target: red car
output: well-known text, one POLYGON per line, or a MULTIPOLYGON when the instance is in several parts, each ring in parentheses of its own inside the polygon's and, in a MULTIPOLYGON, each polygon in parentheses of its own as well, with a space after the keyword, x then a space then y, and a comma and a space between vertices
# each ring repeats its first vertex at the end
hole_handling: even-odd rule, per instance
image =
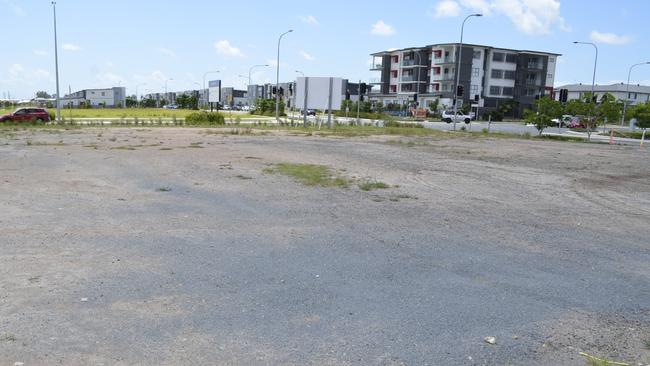
POLYGON ((0 116, 0 122, 36 122, 40 123, 45 122, 49 122, 50 118, 49 114, 45 109, 41 108, 19 108, 13 113, 0 116))

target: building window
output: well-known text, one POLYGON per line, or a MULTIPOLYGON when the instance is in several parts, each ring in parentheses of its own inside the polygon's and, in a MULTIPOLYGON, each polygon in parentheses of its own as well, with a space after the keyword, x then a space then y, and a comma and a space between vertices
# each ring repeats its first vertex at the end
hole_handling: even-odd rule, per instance
POLYGON ((628 99, 632 99, 636 100, 637 98, 637 93, 629 93, 628 95, 628 99))
POLYGON ((450 88, 448 84, 443 84, 442 87, 442 91, 448 91, 450 88))
POLYGON ((480 69, 478 68, 472 68, 472 77, 479 77, 480 75, 480 69))
POLYGON ((393 63, 398 63, 399 61, 399 56, 393 56, 393 63))
POLYGON ((448 74, 449 72, 449 68, 445 68, 444 70, 444 74, 448 74))
POLYGON ((433 74, 436 75, 440 75, 441 72, 441 68, 439 67, 434 67, 433 70, 433 74))
POLYGON ((517 62, 517 58, 516 54, 515 54, 510 53, 506 54, 506 62, 511 63, 515 63, 517 62))
POLYGON ((493 95, 501 95, 501 87, 497 86, 490 86, 490 94, 493 95))
POLYGON ((481 59, 481 51, 475 51, 477 50, 473 51, 473 59, 481 59))
POLYGON ((470 96, 473 97, 479 94, 479 86, 474 84, 473 83, 470 87, 470 96))
POLYGON ((505 70, 504 73, 504 79, 511 80, 515 80, 516 78, 516 72, 512 70, 505 70))
POLYGON ((547 75, 547 79, 552 79, 553 78, 553 74, 549 73, 547 75))
POLYGON ((499 62, 503 62, 505 59, 505 54, 501 52, 494 52, 492 56, 492 61, 499 62))
POLYGON ((105 92, 101 92, 101 96, 105 96, 105 92))
POLYGON ((390 88, 390 92, 393 93, 397 92, 397 86, 395 85, 391 85, 390 88))
POLYGON ((491 72, 491 77, 495 79, 502 79, 503 77, 504 71, 502 70, 496 69, 492 69, 491 72))
POLYGON ((549 63, 553 63, 555 62, 555 58, 553 57, 549 57, 548 60, 549 63))
POLYGON ((398 76, 398 72, 397 70, 393 70, 392 72, 391 70, 391 77, 393 78, 397 78, 398 76))
POLYGON ((512 87, 503 87, 502 91, 502 95, 507 96, 513 96, 514 94, 514 88, 512 87))

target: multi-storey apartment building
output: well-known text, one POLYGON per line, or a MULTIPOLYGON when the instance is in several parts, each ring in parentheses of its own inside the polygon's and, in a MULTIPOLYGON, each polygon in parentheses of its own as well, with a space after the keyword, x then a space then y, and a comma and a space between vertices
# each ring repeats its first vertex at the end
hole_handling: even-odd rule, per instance
POLYGON ((64 96, 61 100, 61 104, 66 106, 71 105, 76 107, 80 105, 89 105, 93 107, 103 106, 104 107, 121 107, 125 106, 126 90, 124 87, 112 87, 114 88, 96 89, 87 89, 75 92, 64 96))
POLYGON ((369 81, 373 86, 371 100, 382 101, 384 105, 392 103, 401 104, 412 102, 417 94, 419 105, 425 107, 432 101, 438 98, 441 108, 453 106, 454 92, 457 75, 458 57, 460 53, 459 85, 463 87, 463 96, 458 98, 460 105, 476 101, 488 110, 497 108, 503 101, 513 99, 518 103, 518 113, 533 106, 536 97, 552 94, 558 53, 508 49, 482 45, 463 44, 461 53, 459 43, 448 43, 419 47, 385 51, 372 54, 373 59, 371 70, 379 72, 380 76, 369 81))

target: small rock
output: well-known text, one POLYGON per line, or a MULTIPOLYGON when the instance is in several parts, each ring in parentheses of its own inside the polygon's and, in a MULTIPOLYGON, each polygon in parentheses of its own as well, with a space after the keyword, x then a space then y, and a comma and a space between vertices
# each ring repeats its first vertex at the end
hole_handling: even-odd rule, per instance
POLYGON ((81 298, 80 301, 83 302, 88 302, 88 298, 84 297, 85 298, 81 298))
POLYGON ((15 361, 14 366, 22 366, 25 364, 22 362, 16 362, 15 361))
POLYGON ((496 345, 496 338, 494 337, 488 336, 490 337, 485 337, 484 340, 486 343, 494 345, 495 343, 496 345))

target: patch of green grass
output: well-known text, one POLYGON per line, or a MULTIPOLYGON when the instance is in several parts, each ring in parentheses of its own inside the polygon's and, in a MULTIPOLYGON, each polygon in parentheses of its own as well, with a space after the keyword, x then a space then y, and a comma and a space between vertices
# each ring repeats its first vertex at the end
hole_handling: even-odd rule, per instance
POLYGON ((386 183, 378 181, 374 181, 366 180, 367 181, 363 181, 358 184, 359 188, 363 191, 370 191, 380 189, 388 189, 392 187, 386 183))
POLYGON ((645 341, 644 340, 644 345, 647 350, 650 350, 650 339, 645 341))
POLYGON ((111 150, 138 150, 133 146, 119 146, 117 147, 112 147, 111 150))
POLYGON ((583 352, 578 353, 582 356, 586 358, 586 362, 588 366, 630 366, 630 364, 628 363, 608 360, 593 356, 583 352))
POLYGON ((173 190, 169 187, 160 187, 156 189, 156 191, 161 192, 169 192, 173 190))
POLYGON ((170 151, 174 149, 167 147, 162 147, 164 148, 160 148, 159 150, 164 151, 170 151))
POLYGON ((280 163, 273 166, 275 167, 265 169, 264 172, 269 173, 276 173, 285 175, 291 177, 308 186, 335 187, 346 187, 350 185, 350 180, 344 177, 335 175, 329 167, 323 165, 305 164, 280 163))

